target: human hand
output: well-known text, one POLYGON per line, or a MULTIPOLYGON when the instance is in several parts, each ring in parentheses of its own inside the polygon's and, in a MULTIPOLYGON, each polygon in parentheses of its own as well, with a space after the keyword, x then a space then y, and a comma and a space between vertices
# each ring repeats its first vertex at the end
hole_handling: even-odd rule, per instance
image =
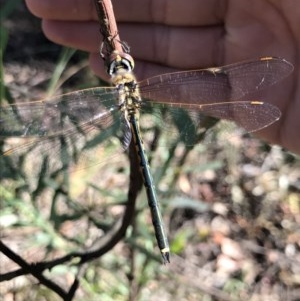
MULTIPOLYGON (((119 28, 120 38, 128 43, 131 48, 131 53, 135 60, 137 77, 141 79, 156 74, 164 73, 180 69, 197 69, 228 64, 234 62, 266 56, 277 56, 282 57, 293 63, 295 68, 293 74, 281 83, 276 85, 267 91, 265 100, 279 107, 282 112, 282 118, 273 125, 259 132, 259 136, 273 143, 279 144, 292 151, 300 153, 300 140, 298 132, 300 128, 300 72, 299 68, 300 44, 300 6, 289 0, 258 0, 248 1, 244 0, 220 1, 187 0, 165 1, 115 0, 113 4, 119 28)), ((99 47, 101 40, 95 6, 93 0, 25 0, 29 8, 36 16, 43 18, 43 30, 47 37, 54 42, 90 52, 90 64, 95 73, 102 78, 106 76, 103 66, 103 62, 99 59, 99 47)))

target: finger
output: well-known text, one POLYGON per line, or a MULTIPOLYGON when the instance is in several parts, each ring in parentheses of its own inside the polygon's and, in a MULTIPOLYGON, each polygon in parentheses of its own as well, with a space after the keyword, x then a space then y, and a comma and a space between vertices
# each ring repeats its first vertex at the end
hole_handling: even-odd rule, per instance
POLYGON ((182 27, 174 27, 159 25, 148 25, 146 24, 137 26, 126 24, 120 26, 120 37, 128 43, 132 50, 132 54, 139 59, 169 66, 175 68, 187 69, 196 68, 201 68, 220 64, 223 60, 223 52, 224 32, 223 27, 216 26, 208 27, 194 27, 190 28, 182 27))
MULTIPOLYGON (((170 1, 154 0, 119 0, 113 2, 113 7, 118 21, 129 22, 154 23, 169 25, 184 26, 189 26, 214 25, 222 23, 226 12, 227 1, 223 0, 218 1, 196 0, 174 0, 170 1)), ((56 20, 67 20, 71 21, 96 20, 97 18, 94 0, 43 0, 26 0, 27 5, 31 12, 41 18, 56 20)))
POLYGON ((222 0, 220 1, 216 0, 212 1, 202 0, 174 0, 170 1, 164 0, 149 0, 145 1, 135 0, 121 0, 113 2, 114 10, 118 21, 129 22, 155 23, 160 24, 180 26, 191 26, 214 25, 223 23, 223 21, 226 11, 227 1, 222 0))
MULTIPOLYGON (((119 27, 121 39, 127 42, 131 49, 132 56, 137 59, 154 63, 166 65, 173 68, 187 69, 208 67, 223 64, 223 46, 224 42, 223 35, 223 28, 218 26, 199 28, 188 28, 163 26, 159 25, 153 26, 145 24, 136 25, 122 24, 119 27)), ((99 25, 95 22, 73 22, 49 21, 45 20, 42 24, 44 32, 49 39, 57 43, 76 48, 90 52, 98 52, 101 41, 101 37, 99 31, 99 25)))
POLYGON ((51 20, 72 21, 82 21, 97 20, 96 8, 95 7, 94 0, 42 0, 25 0, 27 6, 31 13, 40 18, 51 20))
POLYGON ((96 52, 98 51, 102 41, 102 37, 99 30, 99 23, 91 21, 82 22, 68 21, 70 22, 61 21, 57 21, 43 20, 42 24, 42 28, 44 33, 48 39, 54 42, 65 46, 74 48, 89 52, 96 52))

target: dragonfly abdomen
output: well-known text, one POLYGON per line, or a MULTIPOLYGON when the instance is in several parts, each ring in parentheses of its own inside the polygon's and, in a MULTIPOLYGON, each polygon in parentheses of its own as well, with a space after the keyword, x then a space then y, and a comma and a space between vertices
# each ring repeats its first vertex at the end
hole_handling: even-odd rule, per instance
POLYGON ((158 199, 156 193, 154 182, 151 174, 147 156, 144 149, 143 143, 139 129, 138 118, 135 114, 131 114, 129 120, 131 126, 132 134, 136 148, 140 161, 140 168, 144 183, 147 195, 148 200, 148 204, 150 208, 155 234, 158 245, 161 252, 164 263, 170 262, 169 258, 170 254, 169 245, 167 237, 164 229, 162 216, 159 209, 159 204, 158 199))

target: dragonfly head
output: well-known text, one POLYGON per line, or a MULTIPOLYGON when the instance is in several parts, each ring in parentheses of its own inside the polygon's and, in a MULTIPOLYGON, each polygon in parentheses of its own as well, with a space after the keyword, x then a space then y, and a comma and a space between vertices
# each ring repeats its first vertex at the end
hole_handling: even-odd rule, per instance
POLYGON ((116 74, 119 70, 123 70, 126 72, 130 72, 133 70, 134 66, 134 61, 132 57, 128 54, 123 52, 121 53, 117 51, 115 51, 110 55, 110 59, 109 59, 107 71, 110 76, 112 76, 116 74))

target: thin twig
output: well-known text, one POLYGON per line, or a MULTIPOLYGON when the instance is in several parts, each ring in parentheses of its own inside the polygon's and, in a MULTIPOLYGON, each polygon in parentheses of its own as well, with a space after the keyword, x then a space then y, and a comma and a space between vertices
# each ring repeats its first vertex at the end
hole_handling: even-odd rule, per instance
POLYGON ((32 275, 39 280, 39 282, 58 294, 60 296, 64 299, 66 295, 66 292, 59 286, 53 282, 43 276, 41 271, 39 270, 35 270, 34 267, 36 265, 30 264, 29 264, 21 257, 15 253, 10 249, 1 241, 0 242, 0 251, 14 262, 21 266, 25 274, 30 274, 32 275))
POLYGON ((103 53, 103 57, 107 62, 107 59, 111 54, 115 50, 122 54, 123 50, 123 46, 120 39, 113 10, 112 4, 110 0, 94 0, 96 7, 99 20, 100 24, 100 31, 102 35, 103 39, 103 46, 105 49, 105 53, 103 53))
POLYGON ((22 267, 20 269, 10 272, 4 274, 0 274, 0 282, 10 280, 18 276, 29 274, 33 271, 37 273, 41 273, 45 270, 50 269, 58 265, 63 264, 77 258, 79 259, 80 264, 91 261, 103 255, 112 249, 119 241, 123 239, 127 229, 131 222, 134 212, 136 196, 131 193, 128 197, 129 201, 127 202, 125 211, 123 216, 107 234, 96 242, 89 250, 84 250, 84 252, 74 252, 60 258, 51 261, 47 261, 39 262, 33 264, 29 264, 24 261, 24 266, 22 263, 22 257, 20 260, 14 261, 17 255, 12 252, 3 242, 0 242, 0 251, 4 253, 8 258, 17 263, 22 267))

